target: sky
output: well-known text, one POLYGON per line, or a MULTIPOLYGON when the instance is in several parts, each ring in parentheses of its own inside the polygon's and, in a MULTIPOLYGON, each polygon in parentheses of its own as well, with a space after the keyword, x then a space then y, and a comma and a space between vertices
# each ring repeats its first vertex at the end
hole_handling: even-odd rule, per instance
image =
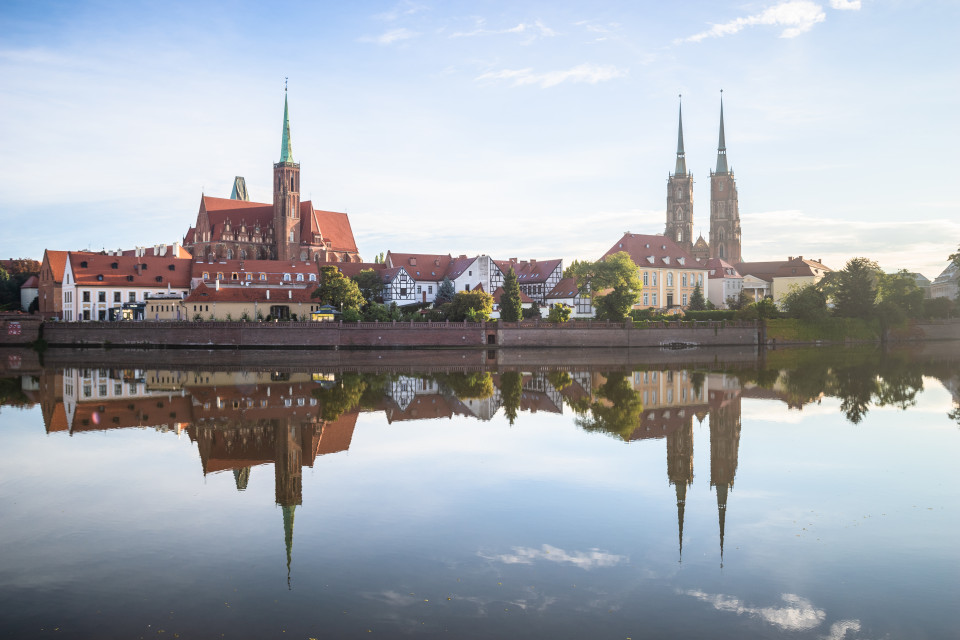
POLYGON ((653 234, 664 231, 667 178, 675 163, 678 96, 682 95, 687 168, 694 175, 694 232, 709 235, 709 171, 715 168, 722 89, 728 158, 738 185, 744 260, 775 260, 803 254, 837 270, 855 255, 872 258, 888 271, 904 268, 935 278, 960 244, 960 196, 957 185, 960 132, 960 4, 954 0, 775 0, 755 2, 497 2, 248 2, 57 2, 5 0, 0 6, 0 175, 1 257, 42 257, 44 249, 114 249, 179 241, 195 220, 202 194, 229 198, 234 176, 244 176, 253 201, 271 201, 272 164, 279 160, 285 78, 288 84, 294 159, 301 164, 301 196, 317 208, 348 212, 361 255, 368 262, 383 250, 528 258, 597 259, 626 232, 653 234))

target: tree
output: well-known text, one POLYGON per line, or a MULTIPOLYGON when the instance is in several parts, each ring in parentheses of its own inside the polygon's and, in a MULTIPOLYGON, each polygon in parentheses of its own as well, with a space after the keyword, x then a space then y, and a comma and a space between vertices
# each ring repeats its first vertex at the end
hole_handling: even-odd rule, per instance
POLYGON ((380 254, 376 256, 374 262, 377 264, 384 264, 385 262, 385 255, 382 251, 380 254))
POLYGON ((493 300, 491 295, 481 290, 459 292, 455 295, 449 309, 448 318, 452 321, 459 321, 468 320, 474 322, 487 321, 492 310, 493 300))
POLYGON ((582 265, 587 264, 586 262, 575 259, 572 263, 569 264, 567 268, 563 272, 563 278, 575 278, 578 271, 582 265))
POLYGON ((453 283, 446 275, 438 287, 437 294, 435 300, 435 305, 440 305, 445 303, 452 302, 455 294, 455 287, 453 283))
POLYGON ((555 303, 550 307, 547 319, 550 322, 557 323, 568 322, 572 309, 569 307, 561 303, 555 303))
POLYGON ((522 375, 518 372, 508 371, 500 374, 500 382, 501 400, 505 415, 511 426, 514 424, 521 402, 523 393, 522 384, 522 375))
POLYGON ((960 245, 956 253, 951 254, 948 258, 951 263, 959 268, 960 268, 960 245))
POLYGON ((323 303, 328 304, 342 311, 349 309, 358 309, 366 302, 356 283, 351 279, 345 277, 335 266, 325 266, 320 268, 320 283, 316 290, 311 294, 311 298, 318 298, 323 303))
POLYGON ((692 311, 699 311, 706 310, 706 302, 703 293, 699 284, 697 284, 691 296, 688 307, 692 311))
POLYGON ((847 262, 844 269, 830 274, 821 281, 821 288, 829 297, 832 293, 835 314, 841 317, 868 318, 873 314, 877 296, 877 283, 881 274, 879 267, 876 262, 862 257, 856 257, 847 262))
POLYGON ((729 296, 725 301, 728 308, 732 310, 740 310, 750 304, 751 300, 748 294, 742 288, 737 296, 729 296))
POLYGON ((596 262, 582 262, 571 266, 573 276, 581 292, 589 291, 599 319, 622 320, 639 299, 642 288, 637 266, 626 252, 618 252, 596 262))
POLYGON ((541 308, 538 302, 534 300, 529 308, 522 309, 522 317, 525 319, 536 319, 542 317, 541 308))
POLYGON ((516 274, 512 264, 504 279, 500 303, 500 319, 506 322, 515 322, 520 319, 522 312, 522 305, 519 286, 516 274))
POLYGON ((916 278, 910 273, 904 269, 893 274, 880 274, 878 280, 878 289, 877 294, 879 305, 885 312, 885 316, 894 323, 905 317, 914 318, 921 316, 923 312, 924 291, 917 285, 916 278))
POLYGON ((812 322, 825 319, 828 315, 826 296, 821 289, 814 284, 792 288, 781 302, 781 306, 788 317, 799 319, 805 321, 812 322))
POLYGON ((368 304, 375 303, 382 303, 383 285, 383 280, 381 275, 372 269, 364 269, 351 278, 357 285, 362 295, 368 304))

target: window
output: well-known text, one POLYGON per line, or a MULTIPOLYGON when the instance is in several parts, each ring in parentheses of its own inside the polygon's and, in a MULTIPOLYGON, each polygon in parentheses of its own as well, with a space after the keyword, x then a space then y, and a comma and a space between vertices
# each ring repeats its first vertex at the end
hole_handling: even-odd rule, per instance
POLYGON ((114 292, 113 300, 116 304, 121 302, 121 292, 117 291, 118 292, 114 292))
POLYGON ((697 282, 702 288, 703 282, 703 274, 698 274, 697 278, 697 282))
POLYGON ((649 294, 647 293, 643 293, 643 305, 645 306, 649 306, 649 294))
POLYGON ((293 241, 294 243, 294 231, 292 230, 289 232, 289 236, 288 241, 292 243, 293 241))
POLYGON ((136 292, 132 291, 128 293, 128 300, 131 304, 132 303, 136 302, 136 292))
POLYGON ((428 287, 428 293, 431 294, 433 293, 433 287, 434 286, 430 285, 428 287))
POLYGON ((98 293, 98 302, 105 303, 106 301, 106 292, 102 291, 101 291, 99 292, 98 293))
POLYGON ((218 272, 216 276, 216 279, 219 280, 223 280, 224 277, 222 272, 218 272))
POLYGON ((210 276, 209 277, 209 272, 205 271, 202 274, 202 279, 205 280, 209 280, 210 276))
POLYGON ((471 270, 469 271, 468 272, 468 276, 472 276, 472 270, 471 270))
POLYGON ((236 272, 232 272, 231 275, 231 280, 235 280, 233 281, 239 280, 239 274, 236 272))
POLYGON ((422 286, 421 285, 417 285, 416 288, 416 292, 417 294, 421 294, 422 290, 422 286))
POLYGON ((259 280, 262 281, 266 281, 267 279, 267 277, 265 273, 261 272, 259 275, 259 280))
POLYGON ((687 286, 687 281, 688 281, 686 272, 685 274, 684 272, 682 275, 682 286, 685 287, 687 286))
POLYGON ((683 295, 682 293, 682 304, 683 306, 687 306, 688 302, 688 296, 685 292, 683 295))
POLYGON ((299 283, 300 282, 304 281, 304 277, 302 273, 298 273, 296 279, 299 283))
POLYGON ((646 270, 643 273, 643 285, 645 286, 649 286, 649 274, 646 270))
POLYGON ((284 273, 282 279, 287 282, 290 281, 291 281, 291 275, 288 273, 284 273))
POLYGON ((673 275, 672 271, 667 273, 666 285, 669 287, 673 286, 673 275))
POLYGON ((652 306, 656 307, 657 305, 657 294, 653 292, 651 302, 652 306))
POLYGON ((652 273, 652 284, 653 286, 657 286, 657 272, 655 271, 653 272, 652 273))
POLYGON ((317 280, 317 276, 318 275, 310 273, 312 274, 309 274, 309 281, 312 282, 316 282, 317 280))

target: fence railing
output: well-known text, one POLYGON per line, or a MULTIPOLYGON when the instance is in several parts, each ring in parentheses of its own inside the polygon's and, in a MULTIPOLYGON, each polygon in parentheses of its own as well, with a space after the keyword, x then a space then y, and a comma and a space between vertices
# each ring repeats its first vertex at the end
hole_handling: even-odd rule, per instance
POLYGON ((240 329, 254 326, 268 330, 281 330, 289 328, 355 330, 360 329, 395 330, 450 330, 479 329, 486 330, 509 329, 568 330, 578 329, 599 330, 622 329, 674 329, 681 330, 739 328, 757 328, 759 321, 715 320, 691 321, 672 320, 656 320, 629 322, 615 322, 596 320, 573 320, 561 323, 532 320, 509 322, 391 321, 380 321, 345 323, 341 321, 329 322, 297 321, 204 321, 149 320, 136 321, 125 320, 121 321, 89 321, 48 323, 48 326, 63 327, 115 329, 152 327, 159 328, 203 328, 240 329))

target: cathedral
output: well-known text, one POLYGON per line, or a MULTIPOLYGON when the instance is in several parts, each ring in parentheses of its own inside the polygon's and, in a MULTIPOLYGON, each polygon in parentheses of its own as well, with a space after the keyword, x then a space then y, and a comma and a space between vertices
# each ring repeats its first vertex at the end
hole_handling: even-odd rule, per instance
POLYGON ((709 259, 719 258, 731 264, 742 262, 741 249, 741 232, 736 184, 733 171, 728 167, 724 131, 723 107, 721 98, 719 140, 716 171, 710 171, 711 194, 709 243, 700 235, 695 242, 693 236, 693 176, 687 171, 684 151, 682 121, 682 105, 680 109, 675 171, 668 178, 668 187, 665 230, 664 235, 672 239, 696 259, 704 262, 709 259))
POLYGON ((280 160, 273 165, 273 204, 249 202, 244 179, 237 177, 230 199, 202 196, 195 225, 190 227, 183 241, 184 248, 191 252, 195 260, 213 262, 236 259, 325 262, 361 262, 347 214, 315 209, 311 201, 300 201, 300 165, 293 160, 287 97, 285 92, 284 113, 280 160))

